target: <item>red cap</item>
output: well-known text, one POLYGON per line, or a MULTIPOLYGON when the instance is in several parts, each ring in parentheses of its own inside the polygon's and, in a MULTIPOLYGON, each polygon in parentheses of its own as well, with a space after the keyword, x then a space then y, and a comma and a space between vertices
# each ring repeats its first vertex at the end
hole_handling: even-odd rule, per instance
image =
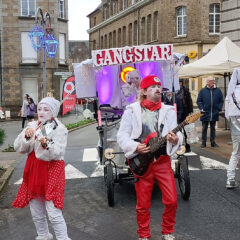
POLYGON ((161 82, 159 78, 155 75, 150 75, 145 77, 141 80, 140 87, 141 89, 145 89, 149 87, 149 86, 156 85, 160 85, 161 87, 161 82))

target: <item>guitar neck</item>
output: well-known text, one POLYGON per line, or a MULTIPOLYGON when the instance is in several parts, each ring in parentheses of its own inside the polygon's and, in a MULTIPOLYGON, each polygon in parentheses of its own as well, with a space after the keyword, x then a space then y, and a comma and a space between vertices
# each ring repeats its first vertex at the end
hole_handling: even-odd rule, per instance
MULTIPOLYGON (((153 153, 157 151, 163 144, 167 142, 167 135, 161 138, 159 138, 159 140, 151 146, 150 151, 153 153)), ((187 120, 184 120, 184 121, 180 123, 177 127, 172 130, 173 133, 175 134, 179 131, 186 125, 188 124, 187 120)))

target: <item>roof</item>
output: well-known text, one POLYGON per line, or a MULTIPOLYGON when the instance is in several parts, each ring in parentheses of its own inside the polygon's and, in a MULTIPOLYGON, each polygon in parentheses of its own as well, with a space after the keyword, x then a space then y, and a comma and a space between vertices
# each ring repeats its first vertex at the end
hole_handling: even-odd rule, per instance
POLYGON ((179 71, 179 77, 184 78, 191 77, 195 77, 207 75, 213 75, 222 74, 228 72, 233 72, 234 68, 239 68, 240 66, 240 48, 227 37, 224 37, 219 43, 208 52, 205 56, 194 62, 190 64, 184 65, 179 71))

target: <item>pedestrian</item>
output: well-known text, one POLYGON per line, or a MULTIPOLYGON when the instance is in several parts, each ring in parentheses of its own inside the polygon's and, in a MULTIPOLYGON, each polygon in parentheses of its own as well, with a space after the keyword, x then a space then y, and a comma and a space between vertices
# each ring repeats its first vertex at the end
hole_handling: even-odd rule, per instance
POLYGON ((16 197, 12 205, 16 208, 24 208, 29 204, 32 217, 38 235, 35 239, 51 240, 53 237, 48 228, 47 215, 53 227, 57 240, 69 240, 65 221, 62 214, 62 210, 64 206, 65 170, 64 155, 67 143, 67 138, 68 132, 66 128, 57 118, 60 106, 60 102, 51 97, 46 97, 41 100, 37 107, 38 117, 38 121, 29 122, 27 126, 16 138, 14 144, 14 149, 18 152, 29 154, 28 155, 23 174, 23 181, 16 197))
POLYGON ((32 98, 30 97, 28 98, 27 113, 27 118, 30 122, 31 121, 34 119, 35 111, 35 104, 32 98))
POLYGON ((236 169, 238 162, 240 158, 240 69, 235 69, 233 72, 228 88, 227 95, 225 101, 225 115, 229 122, 230 126, 231 138, 232 138, 233 150, 230 159, 227 171, 227 177, 226 188, 231 189, 237 187, 236 174, 236 169))
POLYGON ((27 94, 25 94, 24 97, 21 109, 22 126, 22 129, 24 129, 25 123, 27 116, 27 111, 28 101, 29 95, 27 94))
POLYGON ((144 77, 140 84, 140 90, 139 101, 128 105, 123 115, 117 137, 117 141, 128 159, 138 154, 143 154, 150 151, 150 147, 143 143, 143 140, 148 136, 154 135, 159 137, 167 135, 167 144, 160 149, 155 153, 154 160, 150 165, 146 174, 140 177, 134 175, 136 180, 135 187, 137 198, 137 204, 136 206, 139 240, 147 240, 151 238, 150 229, 150 215, 151 195, 155 180, 157 181, 158 185, 162 192, 162 201, 165 206, 165 209, 162 218, 162 239, 169 240, 175 239, 173 234, 177 207, 177 197, 175 181, 171 166, 170 157, 178 149, 182 142, 182 135, 179 131, 176 135, 171 130, 176 127, 177 123, 176 113, 173 106, 167 106, 161 102, 161 91, 162 91, 160 79, 154 75, 144 77))
POLYGON ((200 121, 202 121, 202 141, 201 148, 205 148, 206 146, 207 135, 207 131, 209 123, 210 123, 210 137, 211 147, 218 147, 218 146, 215 141, 215 135, 216 130, 215 129, 216 123, 219 119, 219 113, 222 109, 223 103, 223 97, 222 93, 220 89, 216 87, 215 83, 215 79, 211 76, 207 79, 207 84, 205 87, 200 90, 197 100, 197 104, 200 110, 205 112, 203 116, 201 116, 200 121))
MULTIPOLYGON (((192 100, 191 95, 188 88, 186 88, 183 84, 183 80, 180 79, 179 81, 180 89, 177 93, 176 95, 177 103, 179 106, 178 108, 182 110, 180 112, 179 110, 177 115, 178 119, 178 123, 180 123, 184 121, 188 115, 192 113, 193 111, 193 104, 192 100)), ((191 150, 191 148, 187 141, 187 135, 185 130, 183 127, 183 131, 185 139, 185 144, 186 152, 190 152, 191 150)))

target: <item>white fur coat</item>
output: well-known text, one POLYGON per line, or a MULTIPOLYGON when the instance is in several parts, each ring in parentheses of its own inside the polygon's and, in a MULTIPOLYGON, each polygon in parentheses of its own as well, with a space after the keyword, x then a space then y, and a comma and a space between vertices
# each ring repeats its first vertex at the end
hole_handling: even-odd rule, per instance
POLYGON ((64 125, 57 119, 56 120, 57 124, 58 124, 57 128, 53 131, 51 135, 51 139, 53 140, 53 143, 48 144, 48 148, 43 148, 39 140, 35 140, 35 137, 33 137, 29 140, 26 140, 25 136, 25 132, 27 128, 31 128, 36 129, 37 127, 37 121, 29 122, 25 129, 18 135, 14 142, 14 148, 17 152, 30 154, 34 149, 37 158, 43 160, 47 161, 54 160, 64 160, 65 148, 66 150, 67 143, 67 139, 68 131, 64 125))
MULTIPOLYGON (((135 152, 139 142, 133 140, 139 138, 142 132, 141 106, 139 102, 135 102, 134 104, 128 105, 122 117, 120 127, 117 136, 117 140, 120 146, 124 152, 127 158, 131 158, 138 154, 135 152)), ((163 122, 164 126, 162 133, 163 136, 167 135, 169 132, 177 126, 177 118, 176 113, 173 106, 166 105, 162 104, 162 106, 159 111, 158 126, 158 130, 163 122)), ((178 132, 177 134, 179 138, 178 144, 174 145, 167 141, 167 154, 170 155, 174 154, 179 147, 182 143, 183 139, 182 133, 178 132)))

